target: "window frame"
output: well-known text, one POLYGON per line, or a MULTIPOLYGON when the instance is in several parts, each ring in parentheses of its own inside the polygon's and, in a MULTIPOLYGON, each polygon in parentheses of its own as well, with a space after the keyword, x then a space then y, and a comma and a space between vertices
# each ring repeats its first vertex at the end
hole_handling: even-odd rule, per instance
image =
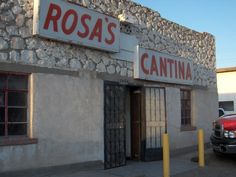
POLYGON ((191 131, 196 130, 196 127, 193 126, 192 109, 192 90, 190 89, 180 89, 180 104, 181 120, 181 131, 191 131), (185 96, 182 97, 182 95, 184 95, 186 94, 187 94, 187 98, 185 98, 185 96), (184 113, 186 115, 183 115, 183 111, 184 113))
POLYGON ((35 138, 29 138, 29 128, 30 124, 29 117, 29 107, 30 107, 29 103, 29 99, 30 97, 29 92, 30 88, 29 87, 30 73, 26 73, 10 72, 0 71, 0 75, 2 76, 6 76, 7 79, 5 80, 4 87, 0 88, 0 92, 4 94, 4 104, 0 106, 2 108, 4 108, 4 122, 1 124, 4 125, 4 135, 0 136, 0 146, 17 145, 33 144, 37 143, 37 139, 35 138), (8 103, 9 103, 8 96, 10 92, 17 93, 26 93, 26 104, 23 106, 9 106, 8 103), (14 89, 9 88, 9 82, 8 78, 11 76, 21 76, 26 78, 27 86, 26 84, 26 89, 14 89), (18 109, 25 109, 25 119, 24 121, 12 122, 9 121, 9 117, 8 110, 9 108, 18 109), (25 130, 25 134, 21 135, 9 135, 9 130, 8 126, 11 125, 21 125, 21 124, 26 126, 25 130))
POLYGON ((222 108, 225 110, 223 111, 234 112, 235 111, 234 106, 234 100, 225 100, 223 101, 218 101, 218 105, 220 105, 217 107, 222 108), (229 109, 230 106, 231 109, 229 109))

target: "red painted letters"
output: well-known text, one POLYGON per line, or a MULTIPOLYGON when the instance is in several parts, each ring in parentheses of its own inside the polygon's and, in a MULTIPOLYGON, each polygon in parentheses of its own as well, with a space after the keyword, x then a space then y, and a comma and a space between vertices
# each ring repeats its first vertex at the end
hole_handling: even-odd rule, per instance
POLYGON ((172 65, 174 64, 174 60, 170 59, 167 59, 167 61, 169 64, 169 68, 170 78, 172 78, 172 65))
POLYGON ((160 72, 161 76, 167 77, 167 68, 166 59, 162 57, 160 57, 160 72))
MULTIPOLYGON (((89 10, 81 9, 83 7, 73 5, 67 6, 62 8, 62 3, 57 3, 49 3, 47 7, 47 15, 43 22, 43 29, 48 31, 50 33, 58 33, 62 39, 62 35, 66 35, 71 39, 77 38, 79 44, 81 39, 85 40, 90 43, 100 43, 95 45, 104 44, 102 45, 112 46, 113 44, 117 44, 118 37, 117 33, 119 29, 118 20, 116 20, 111 17, 106 16, 101 14, 102 15, 95 14, 93 13, 89 14, 89 10)), ((82 40, 81 43, 85 43, 82 40)))
POLYGON ((140 66, 141 72, 145 74, 145 78, 149 77, 147 76, 154 77, 158 77, 170 79, 188 80, 191 81, 192 79, 192 69, 190 64, 188 61, 180 60, 181 61, 171 58, 167 58, 153 54, 150 58, 150 53, 143 52, 145 53, 141 53, 140 62, 140 66), (160 74, 159 72, 160 70, 160 74))
POLYGON ((178 63, 179 67, 178 66, 179 70, 179 79, 185 79, 185 67, 183 61, 181 64, 180 60, 178 63))
POLYGON ((78 15, 77 14, 74 10, 70 9, 72 10, 68 10, 63 17, 62 22, 62 30, 66 35, 67 33, 67 35, 72 33, 75 29, 77 24, 78 19, 78 15), (73 21, 71 25, 72 26, 67 29, 66 24, 68 19, 72 14, 73 18, 73 21))
POLYGON ((192 80, 191 72, 191 68, 189 63, 187 64, 186 75, 186 80, 192 80))
POLYGON ((150 74, 152 75, 154 71, 158 76, 158 70, 155 56, 153 54, 152 59, 151 66, 150 71, 151 69, 150 74))
POLYGON ((145 68, 145 63, 144 65, 145 59, 148 59, 148 55, 149 54, 145 53, 141 56, 141 68, 142 70, 145 74, 149 74, 149 70, 145 68))
POLYGON ((90 20, 89 21, 91 20, 91 16, 87 14, 84 14, 81 18, 81 23, 84 28, 85 31, 83 32, 78 31, 77 34, 78 36, 82 38, 86 38, 89 34, 89 28, 87 22, 86 24, 86 20, 90 20))
POLYGON ((92 32, 89 38, 89 40, 93 40, 95 36, 96 37, 97 37, 99 42, 101 42, 102 38, 102 28, 103 30, 102 25, 102 19, 99 18, 96 23, 92 32))
POLYGON ((110 34, 111 38, 112 39, 107 39, 106 37, 105 42, 109 45, 113 44, 115 41, 115 35, 113 31, 111 30, 114 29, 115 29, 117 25, 114 23, 110 23, 108 26, 108 33, 110 34))
POLYGON ((56 32, 58 32, 58 21, 61 16, 61 10, 60 6, 51 3, 49 7, 49 8, 46 19, 44 25, 44 29, 48 29, 49 27, 50 21, 54 22, 53 23, 53 30, 56 32), (56 12, 56 15, 53 15, 53 12, 56 12))

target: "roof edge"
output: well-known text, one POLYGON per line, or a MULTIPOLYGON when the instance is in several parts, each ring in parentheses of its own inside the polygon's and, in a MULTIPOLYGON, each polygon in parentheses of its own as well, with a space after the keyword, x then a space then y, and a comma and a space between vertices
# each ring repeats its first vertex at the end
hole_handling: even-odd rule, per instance
POLYGON ((228 67, 224 68, 220 68, 216 69, 216 72, 219 73, 232 72, 236 72, 236 67, 228 67))

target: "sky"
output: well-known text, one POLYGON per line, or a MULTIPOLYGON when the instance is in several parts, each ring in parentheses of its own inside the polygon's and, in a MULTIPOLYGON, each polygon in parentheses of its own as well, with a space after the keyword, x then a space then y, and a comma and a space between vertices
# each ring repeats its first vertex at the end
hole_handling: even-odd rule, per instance
POLYGON ((150 8, 160 13, 162 17, 179 24, 199 32, 206 32, 210 33, 214 35, 216 40, 216 68, 229 67, 236 67, 236 0, 132 0, 142 5, 150 8))

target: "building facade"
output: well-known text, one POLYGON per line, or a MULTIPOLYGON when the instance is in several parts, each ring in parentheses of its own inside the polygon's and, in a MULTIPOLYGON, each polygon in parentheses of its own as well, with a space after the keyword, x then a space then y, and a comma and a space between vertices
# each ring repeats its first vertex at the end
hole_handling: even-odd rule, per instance
POLYGON ((202 127, 205 131, 205 142, 208 142, 211 131, 211 123, 217 116, 217 94, 215 64, 215 40, 211 34, 197 32, 162 18, 159 13, 128 0, 119 1, 107 0, 82 0, 49 0, 2 0, 0 6, 0 130, 0 172, 5 171, 76 163, 92 161, 103 161, 105 169, 125 165, 127 158, 146 161, 161 159, 161 136, 164 132, 168 132, 170 136, 170 147, 172 151, 197 145, 197 129, 202 127))
POLYGON ((216 70, 217 72, 217 81, 218 95, 219 107, 224 109, 224 110, 226 114, 230 114, 235 113, 236 107, 236 97, 235 99, 236 93, 236 87, 233 81, 235 77, 236 72, 236 68, 234 67, 231 67, 227 68, 220 68, 216 70))

